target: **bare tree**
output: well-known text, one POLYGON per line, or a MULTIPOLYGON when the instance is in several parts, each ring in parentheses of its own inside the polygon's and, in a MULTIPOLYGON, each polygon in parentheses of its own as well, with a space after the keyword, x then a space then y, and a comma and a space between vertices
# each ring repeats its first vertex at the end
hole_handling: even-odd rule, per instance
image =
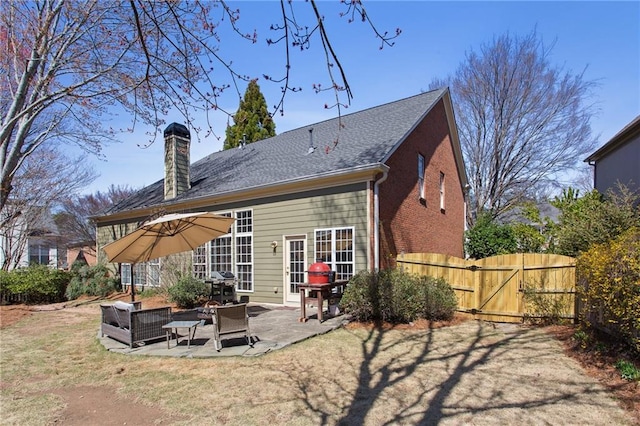
POLYGON ((111 185, 106 192, 97 191, 95 194, 77 196, 75 195, 67 197, 61 202, 61 209, 54 216, 55 222, 59 230, 64 236, 67 243, 72 244, 82 244, 88 247, 94 247, 96 236, 96 224, 93 218, 127 198, 136 192, 136 190, 127 186, 119 186, 111 185))
POLYGON ((51 214, 53 209, 64 199, 94 180, 96 176, 93 170, 87 166, 86 159, 82 156, 73 159, 69 158, 57 150, 45 147, 41 147, 23 161, 15 179, 12 198, 5 206, 0 215, 0 268, 6 270, 18 266, 29 239, 37 237, 47 238, 57 234, 51 214))
MULTIPOLYGON (((583 73, 574 75, 550 63, 551 48, 545 45, 535 31, 523 37, 503 35, 482 46, 479 53, 471 51, 449 80, 456 114, 456 118, 471 189, 470 213, 474 215, 484 211, 497 218, 523 199, 536 199, 536 194, 543 193, 566 172, 577 169, 585 155, 594 148, 595 140, 591 133, 590 120, 594 113, 593 105, 589 103, 593 82, 585 81, 583 73)), ((431 86, 442 86, 443 81, 435 81, 431 86)))
MULTIPOLYGON (((219 48, 224 28, 253 44, 259 40, 255 30, 245 32, 239 28, 240 10, 232 10, 225 1, 133 0, 5 0, 0 3, 0 88, 2 120, 0 124, 0 212, 2 212, 12 190, 12 181, 26 158, 47 141, 75 143, 90 152, 99 152, 102 144, 113 138, 115 133, 105 120, 117 108, 123 108, 131 117, 130 130, 140 123, 155 130, 150 137, 152 143, 164 122, 163 117, 170 110, 179 111, 189 127, 200 130, 192 121, 195 113, 221 111, 217 98, 229 88, 238 92, 238 81, 254 78, 234 69, 231 59, 220 57, 219 48), (32 130, 39 121, 39 131, 32 130), (47 120, 41 119, 46 111, 47 120)), ((281 22, 271 25, 276 37, 266 39, 269 44, 280 45, 286 49, 286 62, 283 66, 283 77, 266 77, 282 86, 282 97, 274 110, 283 111, 285 93, 296 90, 290 83, 289 48, 307 49, 313 39, 318 39, 324 48, 332 91, 345 94, 348 103, 352 96, 343 69, 332 47, 315 0, 303 3, 280 0, 281 22), (311 23, 298 22, 293 9, 311 5, 311 23)), ((391 45, 399 30, 390 35, 378 32, 371 22, 360 0, 346 0, 342 16, 351 21, 357 17, 371 26, 384 45, 391 45)), ((214 131, 208 122, 207 131, 214 131)))

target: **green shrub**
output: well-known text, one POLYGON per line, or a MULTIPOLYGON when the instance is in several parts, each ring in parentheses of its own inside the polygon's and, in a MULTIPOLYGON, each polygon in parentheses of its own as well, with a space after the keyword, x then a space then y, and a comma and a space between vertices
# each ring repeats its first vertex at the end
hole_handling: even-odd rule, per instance
POLYGON ((588 192, 583 197, 578 197, 578 192, 570 188, 564 191, 561 197, 557 197, 550 203, 560 210, 559 223, 552 229, 555 236, 555 252, 574 257, 587 250, 593 245, 605 243, 615 238, 625 231, 640 223, 640 209, 637 204, 639 195, 624 185, 618 184, 616 188, 608 190, 604 195, 595 190, 588 192))
POLYGON ((389 269, 376 272, 362 271, 352 277, 339 306, 347 313, 351 314, 355 320, 363 322, 374 321, 382 321, 394 323, 407 323, 422 318, 432 320, 444 320, 451 319, 457 307, 457 302, 454 292, 444 280, 408 274, 396 269, 389 269))
POLYGON ((619 371, 622 378, 629 381, 640 381, 640 369, 630 362, 625 360, 618 360, 615 365, 616 369, 619 371))
POLYGON ((119 285, 117 278, 110 276, 110 272, 106 266, 101 264, 91 267, 82 263, 72 265, 71 275, 72 277, 67 288, 66 295, 67 299, 71 300, 76 299, 82 295, 105 297, 117 290, 119 285))
POLYGON ((184 275, 178 279, 177 283, 168 288, 169 301, 174 302, 180 308, 190 309, 195 307, 209 292, 209 288, 203 281, 188 275, 184 275))
POLYGON ((457 298, 454 291, 448 283, 443 278, 422 277, 422 284, 420 287, 423 305, 422 310, 422 317, 429 320, 451 320, 457 308, 457 298))
MULTIPOLYGON (((384 283, 389 284, 390 296, 390 309, 383 319, 395 323, 408 323, 416 320, 421 317, 423 304, 423 297, 420 286, 420 277, 404 273, 398 270, 388 270, 384 275, 384 283)), ((388 296, 383 294, 381 300, 386 301, 388 296)))
POLYGON ((581 313, 581 318, 587 327, 604 328, 619 337, 638 353, 640 353, 640 284, 640 228, 632 228, 615 239, 607 243, 594 245, 588 250, 580 255, 577 262, 578 294, 582 302, 581 313))
POLYGON ((11 293, 25 295, 27 303, 57 302, 64 300, 65 291, 70 278, 68 273, 64 271, 52 269, 44 265, 33 265, 26 268, 17 269, 6 274, 4 278, 8 277, 6 285, 6 290, 11 293))
POLYGON ((489 257, 502 254, 515 253, 518 248, 518 243, 511 225, 496 223, 489 213, 482 213, 478 217, 474 226, 465 233, 465 252, 472 258, 477 259, 489 257))
POLYGON ((341 309, 351 314, 357 321, 366 322, 380 316, 377 293, 377 282, 378 276, 375 272, 361 271, 351 278, 340 302, 341 309))
POLYGON ((582 329, 578 329, 574 334, 572 337, 580 346, 582 349, 586 349, 589 345, 590 344, 592 339, 590 335, 586 331, 582 329))
POLYGON ((0 293, 9 292, 9 289, 11 285, 12 276, 13 275, 8 272, 3 270, 0 270, 0 293))
POLYGON ((79 277, 75 276, 71 278, 71 279, 66 289, 65 293, 67 300, 74 300, 78 298, 84 294, 85 287, 82 281, 79 277))

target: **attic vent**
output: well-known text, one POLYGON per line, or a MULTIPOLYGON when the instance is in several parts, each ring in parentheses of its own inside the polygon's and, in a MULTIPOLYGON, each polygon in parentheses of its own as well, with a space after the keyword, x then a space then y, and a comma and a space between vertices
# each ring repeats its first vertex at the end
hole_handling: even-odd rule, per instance
POLYGON ((309 143, 307 155, 310 154, 311 154, 315 151, 315 147, 313 144, 313 128, 310 128, 309 131, 309 143))

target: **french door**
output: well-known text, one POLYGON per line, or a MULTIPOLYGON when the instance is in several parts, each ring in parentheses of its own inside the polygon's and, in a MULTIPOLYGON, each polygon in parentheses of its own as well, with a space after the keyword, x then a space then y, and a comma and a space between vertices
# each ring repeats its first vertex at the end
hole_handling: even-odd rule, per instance
POLYGON ((299 303, 300 299, 298 286, 305 282, 305 274, 307 261, 306 250, 306 236, 287 236, 285 239, 285 260, 284 269, 285 275, 284 279, 285 293, 285 301, 289 303, 299 303))

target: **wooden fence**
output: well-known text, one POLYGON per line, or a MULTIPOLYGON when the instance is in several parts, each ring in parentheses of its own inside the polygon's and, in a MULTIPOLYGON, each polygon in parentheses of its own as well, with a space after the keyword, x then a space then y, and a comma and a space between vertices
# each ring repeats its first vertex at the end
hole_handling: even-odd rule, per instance
POLYGON ((458 311, 472 313, 476 318, 490 321, 509 322, 522 322, 526 316, 541 316, 540 310, 529 299, 525 300, 524 296, 525 290, 541 296, 543 300, 556 302, 561 308, 561 317, 575 320, 577 316, 575 289, 576 282, 575 259, 567 256, 546 254, 513 254, 496 256, 477 260, 467 260, 447 255, 431 253, 400 254, 397 259, 397 266, 405 271, 422 275, 442 278, 452 286, 458 299, 458 311))

